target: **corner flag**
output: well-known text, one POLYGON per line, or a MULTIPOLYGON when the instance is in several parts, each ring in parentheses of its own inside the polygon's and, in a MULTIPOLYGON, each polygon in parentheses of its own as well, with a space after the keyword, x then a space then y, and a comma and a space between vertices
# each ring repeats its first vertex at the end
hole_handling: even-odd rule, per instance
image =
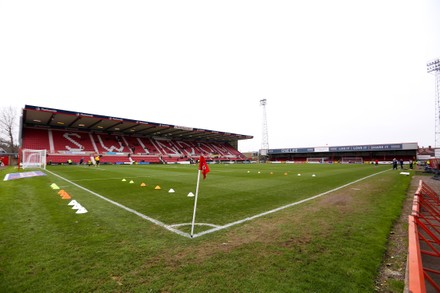
POLYGON ((202 156, 200 156, 199 165, 199 170, 201 170, 203 175, 203 179, 206 179, 206 174, 210 172, 210 170, 205 158, 202 156))
POLYGON ((197 182, 195 198, 194 205, 193 215, 191 227, 191 231, 190 235, 192 239, 194 232, 195 218, 196 216, 197 202, 199 190, 200 176, 201 172, 203 174, 203 178, 206 179, 206 175, 210 172, 210 170, 205 158, 202 156, 200 156, 198 172, 197 182))

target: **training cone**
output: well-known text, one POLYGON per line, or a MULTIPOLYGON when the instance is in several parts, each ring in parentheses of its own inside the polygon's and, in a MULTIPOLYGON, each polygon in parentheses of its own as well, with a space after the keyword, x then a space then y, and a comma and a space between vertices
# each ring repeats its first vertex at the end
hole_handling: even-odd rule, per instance
POLYGON ((195 195, 191 192, 189 192, 187 196, 190 197, 194 197, 195 195))
POLYGON ((73 205, 77 204, 77 201, 75 200, 73 200, 68 203, 69 206, 73 206, 73 205))
POLYGON ((78 210, 79 209, 82 207, 81 204, 80 205, 77 201, 72 207, 72 209, 78 210))
POLYGON ((133 184, 135 182, 132 180, 128 183, 133 184))
POLYGON ((60 189, 57 184, 53 183, 52 185, 51 183, 51 188, 55 190, 58 189, 60 189))
POLYGON ((57 193, 62 197, 66 195, 69 196, 69 195, 66 191, 62 190, 62 192, 57 193))
POLYGON ((121 180, 124 182, 127 180, 125 178, 121 180))
POLYGON ((315 173, 314 175, 313 173, 312 177, 316 177, 315 173))
POLYGON ((61 190, 57 193, 61 196, 60 197, 64 198, 62 197, 70 197, 70 195, 64 190, 61 190))
POLYGON ((289 174, 286 172, 283 174, 287 176, 289 174))
POLYGON ((140 186, 143 187, 148 186, 144 183, 141 183, 140 186))
POLYGON ((247 173, 250 173, 250 171, 247 171, 247 173))
POLYGON ((160 190, 161 188, 158 184, 155 188, 155 190, 160 190))
POLYGON ((171 188, 169 191, 169 193, 175 193, 174 189, 171 188))
POLYGON ((271 172, 270 171, 270 175, 273 175, 275 173, 271 172))
POLYGON ((85 208, 81 206, 76 212, 76 214, 83 214, 88 212, 85 208))
POLYGON ((69 194, 65 193, 66 194, 62 195, 62 199, 71 199, 71 196, 69 194))
POLYGON ((297 176, 301 176, 300 172, 299 174, 298 172, 297 176))

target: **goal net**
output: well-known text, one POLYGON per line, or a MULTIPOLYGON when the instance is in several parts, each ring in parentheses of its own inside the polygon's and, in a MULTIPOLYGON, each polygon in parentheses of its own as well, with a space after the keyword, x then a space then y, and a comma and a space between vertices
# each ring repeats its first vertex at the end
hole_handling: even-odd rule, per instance
POLYGON ((317 164, 324 163, 328 161, 328 157, 309 157, 306 159, 307 163, 317 164))
POLYGON ((341 163, 344 164, 362 164, 364 162, 362 157, 342 157, 341 159, 341 163))
POLYGON ((22 167, 23 169, 30 168, 41 168, 46 169, 46 150, 39 150, 26 149, 22 150, 22 160, 21 158, 22 163, 22 167))

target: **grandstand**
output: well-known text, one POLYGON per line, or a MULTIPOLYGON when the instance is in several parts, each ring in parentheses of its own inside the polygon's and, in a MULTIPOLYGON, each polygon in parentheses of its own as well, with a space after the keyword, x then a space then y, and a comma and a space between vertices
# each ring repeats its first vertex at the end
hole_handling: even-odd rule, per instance
POLYGON ((69 159, 74 163, 79 163, 82 158, 86 162, 90 156, 102 155, 101 164, 128 164, 137 163, 142 164, 161 163, 165 164, 176 163, 191 163, 202 155, 209 161, 222 162, 240 162, 246 160, 245 156, 238 151, 238 140, 252 139, 252 136, 195 128, 128 119, 35 106, 25 105, 22 116, 20 132, 21 149, 45 149, 47 153, 47 163, 52 164, 66 163, 69 159))
POLYGON ((341 163, 364 163, 377 162, 380 164, 390 164, 394 158, 401 159, 407 162, 417 160, 418 143, 395 143, 393 144, 356 145, 344 146, 313 147, 297 148, 273 149, 268 150, 269 160, 272 161, 276 161, 300 163, 312 162, 327 163, 332 163, 336 162, 341 163))

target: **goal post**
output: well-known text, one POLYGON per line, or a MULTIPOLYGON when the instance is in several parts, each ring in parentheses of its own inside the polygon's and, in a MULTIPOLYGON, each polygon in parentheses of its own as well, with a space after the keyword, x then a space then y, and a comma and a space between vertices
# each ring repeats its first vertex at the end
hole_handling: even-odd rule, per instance
POLYGON ((320 164, 328 162, 328 157, 307 157, 306 161, 307 163, 316 164, 320 164))
POLYGON ((22 166, 23 169, 30 168, 41 168, 46 169, 46 150, 44 150, 23 149, 22 152, 21 162, 22 166))
POLYGON ((341 159, 341 163, 344 164, 364 164, 363 157, 342 157, 341 159))

